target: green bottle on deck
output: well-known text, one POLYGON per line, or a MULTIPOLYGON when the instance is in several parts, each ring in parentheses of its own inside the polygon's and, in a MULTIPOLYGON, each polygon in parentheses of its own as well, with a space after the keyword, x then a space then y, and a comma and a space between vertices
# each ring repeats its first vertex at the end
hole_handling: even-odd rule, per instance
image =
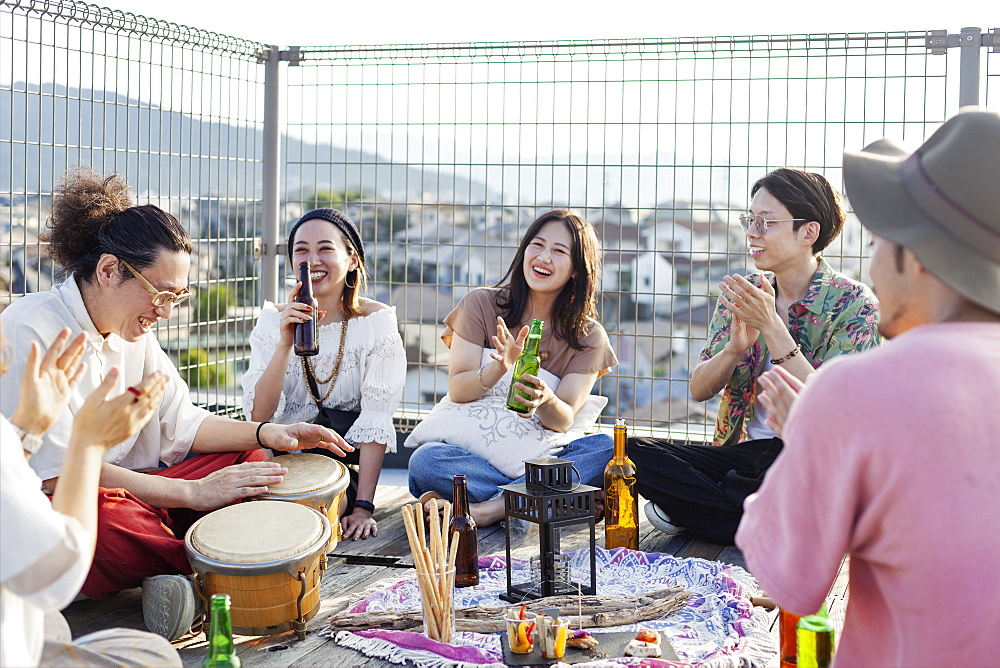
POLYGON ((540 320, 534 319, 532 323, 522 352, 514 364, 512 377, 505 408, 520 413, 528 413, 528 408, 520 401, 520 397, 529 398, 526 394, 515 389, 515 384, 521 382, 527 385, 534 387, 531 383, 524 382, 522 378, 524 374, 538 376, 540 368, 540 358, 539 354, 542 331, 544 323, 540 320))
POLYGON ((210 610, 209 643, 207 655, 203 663, 203 668, 240 668, 241 662, 235 650, 233 639, 230 609, 231 603, 229 594, 213 594, 210 603, 210 610))
POLYGON ((825 602, 817 614, 802 617, 798 622, 797 633, 797 648, 798 668, 828 668, 832 664, 834 653, 834 628, 828 617, 827 609, 825 602))

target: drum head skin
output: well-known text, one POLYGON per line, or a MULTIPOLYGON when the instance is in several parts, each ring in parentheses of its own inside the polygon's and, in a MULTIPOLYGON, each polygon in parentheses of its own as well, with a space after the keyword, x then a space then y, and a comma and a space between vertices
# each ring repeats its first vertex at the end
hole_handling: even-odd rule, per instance
POLYGON ((305 552, 315 545, 323 535, 324 527, 320 514, 307 506, 279 501, 257 501, 249 503, 241 503, 217 510, 197 521, 192 527, 189 533, 191 547, 208 558, 231 563, 259 563, 279 560, 305 552))
POLYGON ((286 467, 288 471, 284 476, 282 482, 268 486, 268 496, 274 496, 300 494, 316 491, 331 486, 339 479, 348 475, 346 467, 341 463, 329 457, 315 454, 298 453, 277 456, 269 460, 286 467))

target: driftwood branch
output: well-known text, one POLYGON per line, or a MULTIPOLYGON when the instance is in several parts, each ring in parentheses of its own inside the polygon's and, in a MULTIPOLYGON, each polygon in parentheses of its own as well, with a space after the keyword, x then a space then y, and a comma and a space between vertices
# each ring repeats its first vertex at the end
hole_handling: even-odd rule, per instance
MULTIPOLYGON (((558 607, 568 613, 575 611, 582 605, 582 616, 566 614, 560 616, 567 619, 571 628, 582 627, 586 628, 607 627, 640 622, 668 616, 683 608, 689 595, 682 587, 672 587, 643 595, 629 596, 602 595, 592 596, 555 596, 532 600, 528 605, 528 609, 537 612, 544 608, 558 607)), ((331 627, 338 630, 390 629, 397 630, 418 630, 423 624, 421 609, 411 609, 336 614, 330 621, 331 627)), ((473 631, 483 633, 502 632, 506 630, 502 617, 505 609, 512 606, 477 606, 455 609, 455 628, 459 631, 473 631)))

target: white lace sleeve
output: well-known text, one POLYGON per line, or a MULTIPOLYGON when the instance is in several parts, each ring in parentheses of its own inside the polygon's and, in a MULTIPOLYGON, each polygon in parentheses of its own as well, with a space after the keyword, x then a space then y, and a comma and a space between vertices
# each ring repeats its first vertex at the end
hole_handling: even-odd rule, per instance
POLYGON ((350 443, 378 442, 386 445, 388 452, 396 452, 396 433, 392 418, 402 398, 406 372, 406 359, 404 347, 398 331, 395 309, 391 307, 374 313, 370 318, 373 331, 368 348, 361 380, 361 415, 345 436, 350 443))
MULTIPOLYGON (((269 301, 265 301, 249 338, 251 349, 249 364, 248 368, 242 379, 243 411, 246 419, 250 421, 254 402, 256 387, 273 355, 278 343, 280 315, 275 305, 269 301)), ((279 415, 283 414, 285 399, 283 391, 279 398, 279 402, 274 414, 279 415)))

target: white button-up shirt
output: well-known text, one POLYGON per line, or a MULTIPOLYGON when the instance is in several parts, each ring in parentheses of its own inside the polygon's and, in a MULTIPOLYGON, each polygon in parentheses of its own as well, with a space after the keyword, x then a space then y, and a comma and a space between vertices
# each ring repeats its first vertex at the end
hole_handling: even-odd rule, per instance
POLYGON ((28 295, 16 301, 0 314, 0 329, 10 364, 8 372, 0 376, 0 412, 11 416, 17 405, 20 385, 32 341, 37 341, 44 352, 64 327, 69 327, 74 337, 82 331, 89 337, 83 357, 85 370, 81 381, 75 389, 67 411, 43 437, 43 446, 31 457, 30 464, 42 480, 58 477, 71 429, 72 417, 113 366, 121 371, 109 397, 125 392, 129 386, 138 385, 146 375, 158 370, 167 374, 169 381, 157 413, 136 436, 109 449, 103 457, 104 461, 133 470, 156 468, 162 462, 168 466, 181 462, 188 453, 201 423, 211 413, 192 404, 187 386, 181 379, 174 365, 160 347, 154 333, 147 333, 134 342, 128 342, 113 334, 104 337, 97 330, 86 308, 75 278, 71 275, 66 281, 47 291, 28 295))
POLYGON ((0 415, 0 666, 37 666, 43 651, 45 613, 58 611, 72 602, 87 576, 91 561, 89 535, 76 519, 55 511, 40 489, 41 481, 29 467, 16 434, 8 421, 0 415))

